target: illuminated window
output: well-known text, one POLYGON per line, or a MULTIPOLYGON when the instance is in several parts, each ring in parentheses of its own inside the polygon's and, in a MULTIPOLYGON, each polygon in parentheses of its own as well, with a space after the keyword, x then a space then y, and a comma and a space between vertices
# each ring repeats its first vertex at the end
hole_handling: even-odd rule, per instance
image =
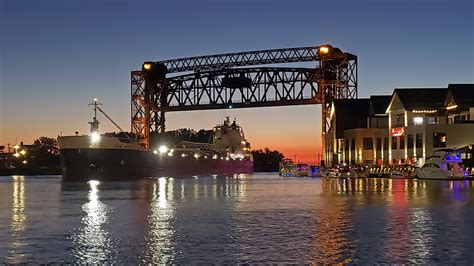
POLYGON ((416 125, 422 125, 423 123, 423 117, 419 116, 415 117, 413 119, 413 124, 416 125))
POLYGON ((433 148, 445 148, 446 146, 446 133, 435 132, 437 133, 433 133, 433 148))

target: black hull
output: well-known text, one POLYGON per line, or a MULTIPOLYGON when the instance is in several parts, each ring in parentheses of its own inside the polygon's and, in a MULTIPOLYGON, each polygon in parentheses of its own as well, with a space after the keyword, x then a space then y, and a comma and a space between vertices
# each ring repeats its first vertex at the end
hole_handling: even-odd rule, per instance
POLYGON ((171 176, 175 177, 201 175, 222 175, 246 173, 253 173, 253 162, 249 160, 227 160, 207 158, 182 157, 178 155, 170 157, 166 155, 162 156, 148 152, 134 150, 112 149, 62 149, 60 154, 63 180, 88 180, 92 179, 107 180, 125 180, 138 179, 146 177, 152 177, 171 176))

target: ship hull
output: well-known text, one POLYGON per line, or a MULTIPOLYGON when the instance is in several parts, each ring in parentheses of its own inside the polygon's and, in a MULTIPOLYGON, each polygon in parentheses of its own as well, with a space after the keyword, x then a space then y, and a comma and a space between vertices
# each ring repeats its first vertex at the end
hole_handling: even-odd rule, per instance
POLYGON ((69 149, 61 149, 60 155, 63 180, 89 180, 93 179, 106 180, 130 180, 149 177, 160 177, 165 176, 180 177, 202 175, 218 175, 241 174, 253 173, 253 162, 250 160, 233 160, 205 158, 201 158, 161 155, 150 152, 135 150, 109 149, 85 148, 73 148, 69 149))

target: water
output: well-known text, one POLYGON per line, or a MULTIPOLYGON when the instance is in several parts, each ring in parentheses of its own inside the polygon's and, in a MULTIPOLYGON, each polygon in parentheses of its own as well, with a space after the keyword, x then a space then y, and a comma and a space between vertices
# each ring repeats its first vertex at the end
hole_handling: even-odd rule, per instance
POLYGON ((142 263, 146 262, 165 263, 339 263, 474 263, 473 246, 474 224, 473 181, 435 181, 368 179, 346 180, 341 179, 283 178, 266 173, 247 176, 184 178, 180 179, 160 178, 129 182, 116 182, 62 183, 59 177, 0 177, 0 263, 47 263, 56 262, 79 263, 142 263))

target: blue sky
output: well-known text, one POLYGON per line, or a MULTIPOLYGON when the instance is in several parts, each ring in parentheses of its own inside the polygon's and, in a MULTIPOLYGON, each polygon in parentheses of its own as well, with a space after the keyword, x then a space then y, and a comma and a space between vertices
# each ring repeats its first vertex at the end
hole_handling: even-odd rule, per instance
MULTIPOLYGON (((391 94, 394 87, 421 87, 425 86, 444 87, 449 83, 474 82, 473 37, 473 1, 450 0, 377 1, 373 0, 349 1, 216 1, 76 1, 72 0, 44 1, 0 0, 1 47, 0 143, 14 142, 18 138, 28 142, 40 135, 56 136, 60 132, 87 131, 87 123, 91 114, 86 104, 96 95, 105 103, 105 108, 123 128, 129 128, 130 104, 130 70, 138 69, 143 61, 228 52, 287 47, 308 46, 329 43, 358 55, 359 69, 359 95, 363 97, 373 94, 391 94)), ((288 138, 296 134, 307 137, 311 147, 316 147, 319 140, 320 122, 318 106, 294 107, 178 113, 168 116, 169 128, 184 127, 210 127, 226 115, 236 116, 247 129, 247 136, 255 135, 259 143, 261 132, 269 128, 269 132, 282 131, 273 126, 274 120, 285 121, 291 130, 272 134, 275 139, 288 138)), ((104 130, 114 128, 104 123, 104 130)))

